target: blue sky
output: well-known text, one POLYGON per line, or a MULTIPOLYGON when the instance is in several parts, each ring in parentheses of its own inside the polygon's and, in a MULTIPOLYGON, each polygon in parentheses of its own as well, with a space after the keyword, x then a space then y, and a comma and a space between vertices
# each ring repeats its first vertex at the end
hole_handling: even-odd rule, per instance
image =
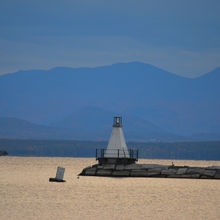
POLYGON ((72 0, 55 0, 51 1, 45 0, 1 0, 0 5, 0 74, 29 69, 48 69, 57 66, 66 66, 73 67, 105 65, 120 62, 138 61, 149 63, 180 75, 194 77, 212 70, 220 66, 220 0, 132 0, 119 0, 115 1, 95 0, 82 0, 78 1, 72 0))

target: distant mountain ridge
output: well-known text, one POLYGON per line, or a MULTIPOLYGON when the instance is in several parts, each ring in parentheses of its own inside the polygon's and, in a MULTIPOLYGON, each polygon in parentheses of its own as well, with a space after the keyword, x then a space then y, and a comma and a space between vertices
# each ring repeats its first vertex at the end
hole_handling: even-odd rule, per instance
MULTIPOLYGON (((84 112, 80 117, 80 112, 84 109, 90 106, 123 115, 140 119, 147 124, 152 123, 151 130, 155 126, 165 133, 183 135, 200 134, 220 134, 220 101, 219 97, 220 91, 220 68, 215 69, 209 73, 194 79, 186 78, 173 74, 148 64, 136 62, 131 63, 120 63, 107 66, 92 68, 70 68, 60 67, 49 70, 42 70, 20 71, 13 74, 7 74, 0 77, 0 116, 20 118, 35 123, 49 125, 53 127, 59 123, 59 129, 64 129, 64 122, 78 114, 78 118, 86 117, 84 112)), ((104 126, 97 119, 96 128, 104 126)), ((92 114, 91 108, 87 115, 89 119, 92 114)), ((142 129, 144 133, 148 130, 142 129)), ((137 133, 141 133, 140 129, 137 133)))
MULTIPOLYGON (((48 139, 65 140, 86 140, 105 141, 109 139, 111 132, 112 127, 111 126, 112 124, 108 118, 98 115, 99 120, 103 119, 104 123, 99 124, 99 126, 93 127, 93 119, 89 121, 84 120, 80 118, 73 121, 77 123, 73 125, 68 127, 66 126, 62 127, 62 122, 59 123, 52 126, 39 125, 15 118, 4 118, 0 117, 0 138, 7 138, 30 139, 40 139, 44 140, 48 139), (79 122, 83 124, 78 127, 79 122), (104 122, 109 121, 108 125, 104 122), (85 127, 82 126, 85 125, 85 127)), ((125 135, 128 140, 149 141, 169 141, 180 140, 184 139, 180 136, 175 135, 162 130, 163 129, 158 128, 151 123, 145 122, 140 121, 142 120, 135 121, 131 118, 125 128, 125 135), (134 126, 134 130, 130 129, 134 126)), ((71 125, 71 121, 68 123, 71 125)), ((101 110, 98 111, 101 112, 101 110)))
POLYGON ((0 118, 0 138, 10 138, 31 139, 51 139, 49 138, 56 139, 62 139, 62 137, 66 138, 70 138, 70 132, 63 130, 54 128, 47 126, 40 125, 28 122, 28 121, 15 118, 1 117, 0 118))

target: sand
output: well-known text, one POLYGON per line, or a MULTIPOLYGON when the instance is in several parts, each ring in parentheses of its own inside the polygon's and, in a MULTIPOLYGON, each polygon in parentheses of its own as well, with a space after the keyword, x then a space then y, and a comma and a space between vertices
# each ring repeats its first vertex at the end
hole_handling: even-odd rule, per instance
MULTIPOLYGON (((77 174, 80 173, 83 168, 96 162, 94 158, 83 158, 29 157, 0 157, 0 219, 14 219, 18 220, 23 219, 115 219, 185 219, 220 219, 220 180, 184 179, 142 178, 116 178, 94 177, 83 177, 77 178, 77 174), (55 177, 57 166, 62 166, 66 168, 64 179, 68 182, 64 183, 51 183, 48 181, 49 177, 55 177)), ((220 165, 220 161, 174 161, 175 165, 205 166, 220 165)), ((140 163, 150 163, 171 164, 171 160, 140 160, 140 163)))

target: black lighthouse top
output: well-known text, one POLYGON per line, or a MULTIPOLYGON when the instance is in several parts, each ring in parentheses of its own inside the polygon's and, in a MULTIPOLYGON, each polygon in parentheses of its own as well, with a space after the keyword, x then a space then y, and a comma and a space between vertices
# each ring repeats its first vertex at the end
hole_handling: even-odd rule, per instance
POLYGON ((122 117, 119 116, 115 116, 114 119, 113 123, 113 127, 122 127, 122 117))

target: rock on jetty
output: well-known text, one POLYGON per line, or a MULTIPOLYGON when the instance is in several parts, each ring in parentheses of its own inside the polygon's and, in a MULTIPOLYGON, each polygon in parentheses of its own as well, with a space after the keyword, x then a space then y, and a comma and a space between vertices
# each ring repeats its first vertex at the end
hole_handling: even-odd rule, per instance
POLYGON ((126 165, 122 164, 96 164, 92 166, 86 168, 78 175, 85 176, 92 176, 115 177, 147 177, 168 178, 181 178, 204 179, 220 179, 220 166, 202 167, 177 166, 171 165, 172 166, 167 165, 151 164, 137 164, 133 163, 135 164, 130 164, 126 165))

